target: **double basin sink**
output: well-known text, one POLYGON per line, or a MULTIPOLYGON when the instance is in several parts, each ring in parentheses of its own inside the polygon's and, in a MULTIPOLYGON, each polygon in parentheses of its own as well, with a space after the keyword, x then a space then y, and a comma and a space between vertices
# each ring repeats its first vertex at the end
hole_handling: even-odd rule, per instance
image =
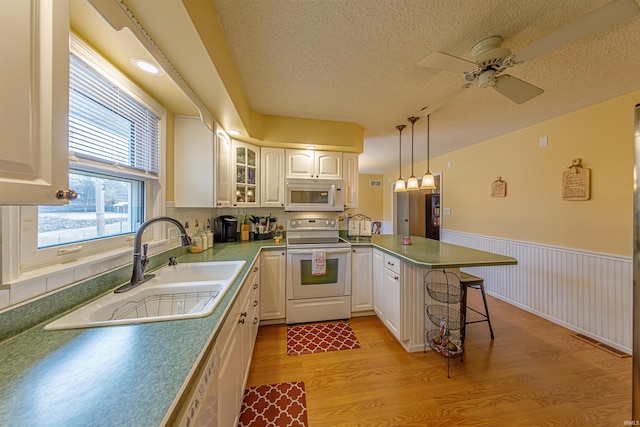
POLYGON ((152 322, 202 317, 210 315, 238 276, 246 261, 220 261, 218 262, 184 263, 164 267, 156 271, 153 278, 126 292, 120 293, 112 292, 46 325, 44 330, 71 329, 115 325, 152 322))

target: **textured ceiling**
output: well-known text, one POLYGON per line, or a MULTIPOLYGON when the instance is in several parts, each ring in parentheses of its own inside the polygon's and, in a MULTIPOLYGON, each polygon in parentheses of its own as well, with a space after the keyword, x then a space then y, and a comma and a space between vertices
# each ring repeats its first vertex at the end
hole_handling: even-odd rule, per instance
MULTIPOLYGON (((355 122, 365 128, 365 151, 360 157, 361 173, 387 173, 397 168, 397 124, 407 123, 405 119, 464 83, 464 75, 417 67, 416 63, 431 52, 441 51, 470 60, 470 48, 477 42, 494 34, 503 37, 505 46, 514 52, 606 4, 607 0, 212 0, 237 67, 248 101, 254 110, 267 114, 355 122)), ((431 156, 436 156, 640 89, 640 14, 618 24, 510 69, 508 73, 544 89, 545 93, 522 105, 517 105, 493 90, 474 87, 449 102, 431 115, 431 156)), ((419 120, 415 127, 415 162, 426 160, 426 120, 419 120)), ((410 163, 410 152, 403 149, 404 166, 410 163)))

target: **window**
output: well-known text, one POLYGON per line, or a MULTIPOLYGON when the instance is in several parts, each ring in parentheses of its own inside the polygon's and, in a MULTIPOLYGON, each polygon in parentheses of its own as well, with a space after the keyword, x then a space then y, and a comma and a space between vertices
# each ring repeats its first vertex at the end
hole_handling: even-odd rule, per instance
MULTIPOLYGON (((69 93, 69 187, 78 193, 78 198, 62 206, 21 207, 20 271, 30 270, 93 255, 101 256, 110 250, 130 249, 132 236, 144 219, 162 213, 164 199, 161 188, 163 124, 164 110, 111 65, 71 34, 69 93)), ((153 238, 153 226, 144 238, 153 238)))

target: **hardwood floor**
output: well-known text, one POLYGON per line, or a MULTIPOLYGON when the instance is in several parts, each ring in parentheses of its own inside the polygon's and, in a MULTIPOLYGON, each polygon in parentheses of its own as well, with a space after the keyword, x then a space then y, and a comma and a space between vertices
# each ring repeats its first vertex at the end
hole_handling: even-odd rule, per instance
MULTIPOLYGON (((303 380, 306 388, 309 426, 527 426, 623 426, 625 420, 631 420, 631 358, 619 358, 570 336, 571 331, 488 296, 495 341, 491 342, 487 323, 468 325, 464 363, 457 359, 451 360, 451 379, 447 378, 446 360, 433 352, 407 353, 375 316, 353 318, 349 321, 361 345, 361 349, 294 356, 286 356, 286 325, 260 326, 247 386, 303 380)), ((471 291, 469 304, 477 308, 481 303, 476 292, 471 291)))

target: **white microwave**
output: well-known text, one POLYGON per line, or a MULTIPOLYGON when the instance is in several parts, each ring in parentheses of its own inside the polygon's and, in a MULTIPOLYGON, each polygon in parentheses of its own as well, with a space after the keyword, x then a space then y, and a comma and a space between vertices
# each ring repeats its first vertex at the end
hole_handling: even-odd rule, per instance
POLYGON ((290 179, 285 182, 285 211, 307 211, 311 212, 320 211, 331 211, 340 212, 344 211, 344 199, 343 192, 344 182, 341 180, 318 180, 290 179))

